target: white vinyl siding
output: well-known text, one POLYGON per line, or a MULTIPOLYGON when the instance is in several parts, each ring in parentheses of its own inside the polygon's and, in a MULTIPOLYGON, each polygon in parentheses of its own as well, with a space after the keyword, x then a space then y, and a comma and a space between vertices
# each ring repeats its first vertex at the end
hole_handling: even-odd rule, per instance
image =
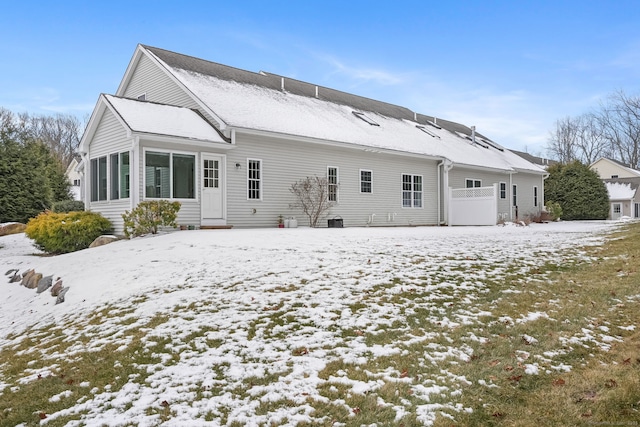
POLYGON ((327 175, 327 165, 337 168, 339 173, 338 204, 334 205, 320 222, 320 226, 327 227, 327 219, 339 216, 343 218, 345 226, 437 225, 437 161, 416 157, 363 152, 362 150, 339 147, 331 147, 320 144, 237 132, 235 149, 228 152, 228 164, 241 163, 241 168, 230 168, 227 177, 228 223, 235 228, 250 227, 275 227, 277 216, 296 217, 300 226, 309 225, 304 213, 292 206, 295 200, 289 189, 293 183, 308 177, 327 175), (423 176, 423 209, 402 209, 399 184, 402 173, 423 176), (263 172, 260 201, 247 199, 247 159, 261 158, 263 172), (360 193, 360 170, 375 171, 374 193, 360 193), (375 214, 371 223, 367 224, 369 217, 375 214))

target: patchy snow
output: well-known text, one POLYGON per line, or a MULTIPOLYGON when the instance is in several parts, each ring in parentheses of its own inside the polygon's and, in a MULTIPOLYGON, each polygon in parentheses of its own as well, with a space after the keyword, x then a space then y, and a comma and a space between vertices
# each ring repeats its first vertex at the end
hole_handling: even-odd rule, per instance
POLYGON ((534 321, 540 319, 540 318, 549 319, 549 315, 543 312, 531 312, 516 321, 516 323, 524 323, 534 321))
MULTIPOLYGON (((356 396, 374 392, 391 379, 408 384, 418 404, 393 405, 398 418, 412 411, 425 426, 431 424, 440 410, 471 411, 456 402, 462 387, 472 383, 447 371, 447 365, 470 361, 474 351, 465 342, 486 341, 479 328, 460 343, 450 338, 446 332, 464 323, 484 326, 490 313, 473 307, 475 297, 486 290, 485 280, 499 281, 506 270, 525 273, 546 262, 561 263, 580 260, 579 246, 600 244, 616 222, 557 222, 523 227, 430 227, 394 228, 193 230, 119 241, 100 247, 53 257, 33 256, 38 252, 23 234, 0 237, 0 273, 17 267, 21 272, 31 268, 46 275, 60 276, 70 289, 63 304, 57 305, 48 292, 40 294, 16 284, 3 284, 3 297, 0 303, 0 348, 11 347, 30 337, 36 340, 44 326, 64 325, 65 340, 73 344, 62 353, 38 354, 44 368, 28 370, 21 385, 56 372, 59 360, 86 351, 100 352, 110 343, 125 349, 131 342, 129 331, 147 327, 142 346, 158 355, 159 361, 138 367, 147 379, 138 382, 134 373, 123 388, 95 387, 90 378, 81 379, 90 396, 74 402, 72 395, 60 394, 49 397, 54 401, 70 398, 67 408, 49 415, 45 423, 66 415, 81 417, 83 421, 68 425, 150 425, 155 418, 147 409, 162 407, 162 402, 170 402, 173 425, 206 425, 205 416, 220 417, 224 412, 228 423, 260 425, 319 421, 310 400, 346 405, 342 398, 330 400, 320 389, 336 390, 346 387, 356 396), (364 373, 371 358, 405 354, 408 345, 421 345, 420 363, 440 366, 442 375, 417 381, 396 371, 364 373), (395 322, 409 322, 417 309, 428 313, 425 334, 389 344, 366 343, 365 335, 373 339, 395 322), (325 380, 318 374, 335 360, 361 373, 355 378, 344 370, 336 370, 325 380), (391 297, 413 293, 417 298, 394 304, 391 297), (266 414, 258 410, 261 403, 275 402, 276 408, 266 414), (165 319, 152 327, 146 326, 155 315, 165 319), (236 392, 251 383, 251 387, 242 394, 236 392), (78 339, 90 335, 89 342, 78 339)), ((612 337, 584 329, 582 335, 566 340, 570 343, 612 341, 612 337)), ((538 375, 538 364, 526 364, 526 374, 538 375)), ((15 385, 0 382, 0 396, 15 385)), ((529 321, 546 316, 538 312, 524 316, 529 321)), ((513 319, 502 315, 499 321, 513 325, 513 319)))
POLYGON ((636 193, 636 189, 632 187, 630 183, 614 182, 607 182, 605 183, 609 196, 609 200, 630 200, 634 198, 636 193))

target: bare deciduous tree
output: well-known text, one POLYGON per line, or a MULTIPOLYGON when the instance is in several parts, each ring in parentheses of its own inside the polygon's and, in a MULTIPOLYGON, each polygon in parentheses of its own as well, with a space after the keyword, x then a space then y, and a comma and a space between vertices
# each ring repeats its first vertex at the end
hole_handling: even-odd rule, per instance
POLYGON ((600 121, 606 138, 610 144, 614 157, 633 168, 637 169, 640 165, 640 96, 628 96, 623 91, 619 91, 607 97, 607 102, 601 105, 600 121))
POLYGON ((29 126, 35 138, 45 143, 65 167, 70 163, 77 151, 82 133, 83 129, 83 125, 77 117, 70 115, 57 114, 54 116, 32 116, 28 117, 29 126))
POLYGON ((290 205, 293 208, 299 208, 308 218, 311 227, 317 227, 319 220, 326 215, 333 205, 329 200, 329 196, 328 181, 326 177, 322 177, 314 176, 303 179, 292 184, 290 188, 291 193, 296 197, 296 201, 290 205))
POLYGON ((565 164, 577 159, 576 140, 577 139, 578 127, 576 120, 570 117, 565 117, 565 118, 557 120, 555 125, 556 127, 551 133, 548 141, 548 145, 547 149, 550 155, 560 162, 565 164))

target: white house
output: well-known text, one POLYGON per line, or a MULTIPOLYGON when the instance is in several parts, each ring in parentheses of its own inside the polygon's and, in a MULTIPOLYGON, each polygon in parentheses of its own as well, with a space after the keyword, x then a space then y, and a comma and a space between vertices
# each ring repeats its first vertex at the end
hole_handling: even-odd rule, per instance
POLYGON ((618 219, 623 216, 634 218, 640 218, 640 194, 637 190, 640 185, 640 171, 632 168, 618 161, 604 157, 599 159, 590 165, 591 169, 597 172, 600 177, 605 183, 609 196, 610 208, 609 219, 618 219))
POLYGON ((289 189, 292 183, 311 175, 328 177, 333 205, 329 217, 340 216, 345 226, 378 226, 494 224, 499 220, 541 212, 545 170, 514 154, 471 127, 410 111, 406 108, 265 72, 250 72, 153 47, 138 45, 115 95, 101 94, 79 146, 83 159, 85 206, 111 219, 117 232, 122 230, 121 214, 143 200, 168 199, 181 201, 178 223, 200 227, 274 227, 278 216, 296 216, 303 226, 305 219, 300 211, 290 208, 294 199, 289 189))
POLYGON ((82 175, 77 167, 80 165, 81 158, 74 156, 74 157, 69 164, 66 169, 65 174, 71 186, 70 190, 73 196, 74 200, 82 200, 81 193, 81 181, 82 175))

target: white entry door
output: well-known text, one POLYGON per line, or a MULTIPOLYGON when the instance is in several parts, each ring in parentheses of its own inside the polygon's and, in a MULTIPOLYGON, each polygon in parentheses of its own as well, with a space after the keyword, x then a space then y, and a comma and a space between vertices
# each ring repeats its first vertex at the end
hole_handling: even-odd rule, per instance
POLYGON ((612 219, 615 220, 620 219, 620 218, 622 215, 622 208, 621 203, 612 203, 612 219))
POLYGON ((202 159, 202 176, 201 180, 202 190, 202 220, 207 220, 222 219, 224 210, 223 207, 223 164, 222 157, 209 154, 203 154, 202 159))

